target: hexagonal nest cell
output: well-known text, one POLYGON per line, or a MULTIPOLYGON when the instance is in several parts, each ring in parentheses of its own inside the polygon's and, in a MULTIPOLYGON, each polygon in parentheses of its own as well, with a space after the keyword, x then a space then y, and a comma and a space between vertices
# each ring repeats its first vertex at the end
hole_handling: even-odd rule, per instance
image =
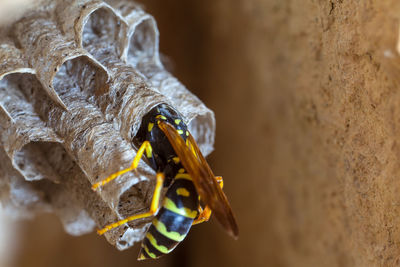
MULTIPOLYGON (((215 122, 213 113, 164 68, 159 58, 158 45, 158 32, 154 18, 132 1, 51 1, 47 0, 28 12, 20 19, 1 29, 0 44, 0 198, 2 205, 15 216, 21 216, 43 210, 53 212, 59 216, 67 232, 74 235, 86 233, 132 214, 148 209, 154 185, 155 173, 143 160, 134 172, 127 173, 95 192, 90 189, 94 183, 129 165, 137 152, 131 143, 140 125, 142 117, 154 106, 161 103, 168 103, 182 114, 205 156, 213 150, 215 122)), ((144 220, 131 223, 106 233, 107 240, 119 249, 126 249, 143 238, 148 222, 144 220)))

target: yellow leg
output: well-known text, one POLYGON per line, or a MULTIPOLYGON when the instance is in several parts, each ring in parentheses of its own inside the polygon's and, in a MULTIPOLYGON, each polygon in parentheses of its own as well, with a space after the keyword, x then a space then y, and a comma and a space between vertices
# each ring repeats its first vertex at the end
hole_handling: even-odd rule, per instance
MULTIPOLYGON (((199 206, 198 210, 199 212, 199 216, 193 221, 192 225, 195 225, 209 220, 212 211, 211 210, 207 205, 205 206, 204 211, 200 205, 199 206)), ((218 176, 214 178, 216 179, 216 180, 219 184, 222 190, 223 186, 223 181, 222 177, 218 176)))
POLYGON ((193 221, 192 225, 194 225, 199 224, 203 222, 208 221, 211 215, 211 211, 212 212, 208 206, 206 204, 206 208, 205 206, 204 211, 199 205, 199 213, 200 213, 198 217, 193 221))
POLYGON ((223 184, 224 186, 223 179, 221 176, 216 176, 215 179, 218 183, 220 186, 222 190, 223 188, 223 184))
POLYGON ((149 217, 154 215, 157 211, 159 207, 159 203, 162 187, 163 189, 163 183, 165 178, 164 173, 157 173, 157 177, 156 175, 157 180, 153 195, 152 201, 150 206, 150 210, 148 212, 131 216, 119 221, 108 225, 104 227, 104 228, 97 231, 98 234, 101 235, 108 231, 124 224, 130 221, 136 220, 137 219, 149 217))
POLYGON ((92 190, 96 191, 98 187, 103 186, 116 178, 121 175, 125 173, 133 170, 136 169, 143 154, 144 154, 145 150, 147 154, 151 153, 152 148, 151 147, 151 143, 150 145, 149 141, 144 141, 142 145, 140 147, 130 167, 123 170, 117 172, 111 175, 103 180, 92 185, 92 190))

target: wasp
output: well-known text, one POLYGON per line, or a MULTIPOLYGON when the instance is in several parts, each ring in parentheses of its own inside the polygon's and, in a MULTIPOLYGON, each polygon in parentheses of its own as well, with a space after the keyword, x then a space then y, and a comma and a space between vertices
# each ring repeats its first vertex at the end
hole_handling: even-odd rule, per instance
POLYGON ((150 217, 155 215, 142 243, 138 260, 154 259, 171 252, 186 236, 191 226, 209 220, 212 211, 227 233, 236 238, 238 234, 238 227, 229 203, 222 189, 223 185, 222 177, 215 177, 193 137, 189 132, 183 118, 170 106, 166 104, 159 104, 150 110, 143 118, 138 132, 133 141, 139 149, 130 167, 117 172, 92 186, 94 190, 108 183, 124 173, 134 170, 138 165, 141 158, 145 156, 149 164, 156 172, 156 183, 149 211, 144 213, 134 215, 106 226, 98 231, 100 235, 133 220, 150 217), (159 204, 163 186, 168 188, 160 209, 159 204))

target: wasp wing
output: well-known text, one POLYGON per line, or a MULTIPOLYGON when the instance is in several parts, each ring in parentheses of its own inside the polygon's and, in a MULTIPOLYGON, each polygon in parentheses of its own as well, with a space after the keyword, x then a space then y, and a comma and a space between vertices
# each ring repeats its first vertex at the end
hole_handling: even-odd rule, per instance
POLYGON ((164 132, 181 161, 182 165, 191 176, 194 184, 202 200, 213 211, 214 215, 230 235, 236 238, 238 235, 239 230, 228 200, 215 178, 214 174, 199 149, 197 144, 192 136, 189 134, 186 145, 186 143, 173 126, 166 122, 160 120, 159 125, 160 129, 164 132))

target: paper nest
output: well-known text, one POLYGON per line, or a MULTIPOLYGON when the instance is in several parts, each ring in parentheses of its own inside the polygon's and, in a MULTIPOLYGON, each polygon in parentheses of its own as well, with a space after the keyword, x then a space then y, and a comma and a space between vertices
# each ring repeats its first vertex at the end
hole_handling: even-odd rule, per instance
MULTIPOLYGON (((154 18, 143 11, 140 6, 130 1, 111 1, 42 1, 40 5, 13 24, 0 30, 0 198, 3 208, 16 217, 32 214, 39 211, 53 212, 59 216, 67 232, 73 235, 81 235, 133 214, 146 211, 149 206, 154 186, 155 173, 143 160, 136 171, 125 174, 96 192, 91 190, 91 185, 117 171, 129 166, 136 153, 131 141, 139 128, 143 115, 158 103, 168 103, 182 114, 204 154, 209 154, 213 148, 215 125, 214 115, 199 99, 188 91, 179 81, 166 71, 160 61, 158 46, 158 32, 154 18)), ((133 222, 105 233, 107 240, 121 250, 129 247, 143 238, 148 225, 149 219, 133 222)))

